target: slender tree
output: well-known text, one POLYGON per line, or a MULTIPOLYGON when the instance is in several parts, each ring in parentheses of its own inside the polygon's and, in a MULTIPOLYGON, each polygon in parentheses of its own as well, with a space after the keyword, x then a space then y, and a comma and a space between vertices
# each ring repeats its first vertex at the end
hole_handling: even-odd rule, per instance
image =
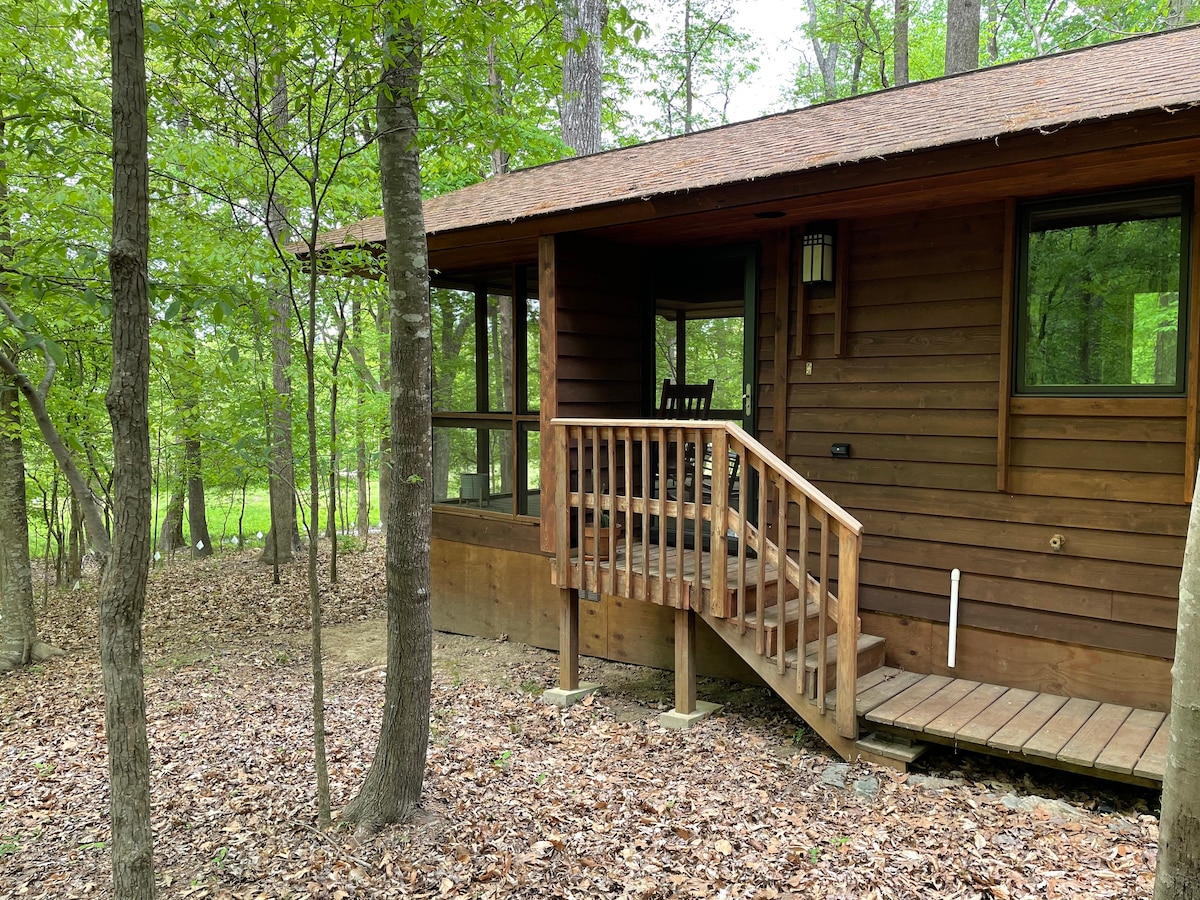
POLYGON ((112 835, 113 894, 123 900, 145 900, 154 896, 153 844, 150 817, 149 759, 143 677, 141 628, 150 553, 151 464, 148 409, 150 312, 148 298, 149 210, 146 77, 142 6, 140 0, 109 0, 109 31, 112 61, 113 185, 112 241, 108 259, 112 289, 112 375, 106 399, 113 431, 114 493, 114 536, 111 559, 102 578, 100 590, 100 652, 105 698, 105 726, 108 749, 112 835))
POLYGON ((379 743, 363 786, 342 815, 365 832, 409 818, 420 803, 428 742, 432 657, 432 630, 430 605, 431 477, 431 331, 426 236, 422 209, 416 105, 422 56, 421 5, 396 0, 383 4, 385 36, 383 69, 377 107, 377 122, 383 208, 388 252, 387 271, 391 329, 390 366, 392 380, 390 407, 393 472, 386 529, 387 633, 387 674, 379 743))
POLYGON ((1200 900, 1200 671, 1196 671, 1200 663, 1200 490, 1193 497, 1180 582, 1175 656, 1173 666, 1168 750, 1163 785, 1154 900, 1200 900))

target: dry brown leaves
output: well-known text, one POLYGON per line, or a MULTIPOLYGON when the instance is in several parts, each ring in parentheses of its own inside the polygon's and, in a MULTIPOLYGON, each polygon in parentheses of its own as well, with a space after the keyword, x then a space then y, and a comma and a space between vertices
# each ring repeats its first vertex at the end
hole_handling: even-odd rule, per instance
MULTIPOLYGON (((868 798, 821 781, 832 761, 819 753, 787 753, 795 719, 729 712, 685 733, 664 733, 650 716, 618 723, 611 700, 601 696, 565 712, 542 704, 530 689, 554 684, 555 656, 517 648, 506 679, 474 679, 468 659, 440 666, 435 681, 425 809, 419 822, 359 843, 346 829, 316 830, 308 661, 294 649, 307 615, 302 565, 288 570, 280 587, 248 555, 174 567, 154 578, 147 613, 147 685, 159 895, 166 898, 404 897, 889 898, 1149 898, 1158 830, 1153 816, 1087 812, 1064 819, 1056 808, 1013 809, 985 785, 969 782, 930 789, 885 770, 854 766, 847 780, 878 778, 879 792, 868 798)), ((94 592, 83 590, 53 600, 45 618, 46 635, 75 652, 66 659, 0 679, 0 897, 110 898, 105 748, 98 662, 94 658, 94 592)), ((327 688, 328 749, 335 808, 350 800, 371 760, 382 694, 382 672, 330 663, 327 688)), ((380 615, 382 587, 380 555, 377 550, 344 559, 343 582, 324 597, 330 623, 380 615)))

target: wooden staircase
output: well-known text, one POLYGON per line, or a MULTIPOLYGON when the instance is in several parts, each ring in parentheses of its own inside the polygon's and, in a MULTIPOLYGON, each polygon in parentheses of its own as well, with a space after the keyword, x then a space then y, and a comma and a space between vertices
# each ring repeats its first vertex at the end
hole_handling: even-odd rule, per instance
POLYGON ((816 731, 846 759, 863 756, 894 765, 895 761, 857 745, 858 723, 854 701, 839 708, 836 695, 854 697, 857 678, 884 664, 884 638, 861 634, 856 602, 861 524, 737 426, 729 422, 637 420, 611 421, 558 419, 553 422, 553 472, 543 474, 543 510, 553 525, 556 553, 553 577, 560 590, 561 682, 558 692, 565 699, 578 693, 578 596, 580 591, 640 600, 676 609, 676 716, 685 723, 701 715, 695 694, 694 621, 700 617, 816 731))

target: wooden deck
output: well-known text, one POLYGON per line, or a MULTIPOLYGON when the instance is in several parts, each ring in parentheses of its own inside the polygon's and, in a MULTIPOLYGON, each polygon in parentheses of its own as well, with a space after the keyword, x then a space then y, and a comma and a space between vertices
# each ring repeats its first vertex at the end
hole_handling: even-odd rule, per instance
POLYGON ((857 679, 856 710, 866 729, 1016 758, 1033 763, 1154 787, 1162 784, 1170 720, 1164 713, 935 675, 925 675, 883 666, 857 679))

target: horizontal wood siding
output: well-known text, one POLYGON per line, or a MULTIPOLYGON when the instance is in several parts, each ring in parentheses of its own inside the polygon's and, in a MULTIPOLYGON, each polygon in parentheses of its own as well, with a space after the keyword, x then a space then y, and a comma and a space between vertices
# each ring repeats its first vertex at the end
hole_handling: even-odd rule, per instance
POLYGON ((644 292, 633 253, 629 249, 577 236, 556 237, 556 315, 557 417, 626 418, 643 414, 643 345, 641 338, 645 325, 642 297, 644 292))
MULTIPOLYGON (((861 604, 866 613, 944 623, 948 619, 949 570, 962 569, 960 622, 974 629, 1162 658, 1173 655, 1177 592, 1187 510, 1183 504, 1186 414, 1185 400, 1014 400, 1001 396, 1001 331, 1005 222, 1003 202, 852 221, 847 299, 845 356, 835 359, 834 308, 830 299, 811 299, 798 326, 805 329, 805 357, 787 364, 786 401, 777 396, 773 292, 763 290, 760 351, 760 433, 769 433, 778 408, 786 408, 786 459, 864 523, 861 604), (997 492, 998 424, 1001 411, 1008 412, 1008 493, 997 492), (849 442, 851 459, 832 459, 830 445, 849 442)), ((970 654, 959 653, 960 672, 971 667, 970 654)))

